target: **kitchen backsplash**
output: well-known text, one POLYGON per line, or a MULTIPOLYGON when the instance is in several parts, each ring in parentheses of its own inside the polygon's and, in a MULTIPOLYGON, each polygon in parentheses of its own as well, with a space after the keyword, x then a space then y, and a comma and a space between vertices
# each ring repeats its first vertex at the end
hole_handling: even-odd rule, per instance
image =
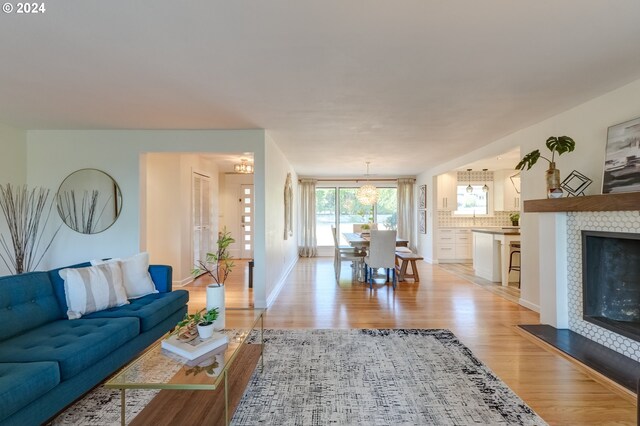
POLYGON ((475 219, 472 217, 454 217, 451 211, 439 210, 437 211, 438 219, 438 227, 457 227, 492 226, 511 226, 512 224, 508 214, 514 213, 509 211, 497 211, 493 217, 476 217, 475 219))

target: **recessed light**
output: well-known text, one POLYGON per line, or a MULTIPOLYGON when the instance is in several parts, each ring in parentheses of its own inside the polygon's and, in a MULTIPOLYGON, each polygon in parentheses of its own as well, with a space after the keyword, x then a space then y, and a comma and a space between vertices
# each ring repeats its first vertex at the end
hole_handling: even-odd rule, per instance
POLYGON ((502 160, 502 158, 503 157, 499 156, 495 159, 500 160, 502 160))

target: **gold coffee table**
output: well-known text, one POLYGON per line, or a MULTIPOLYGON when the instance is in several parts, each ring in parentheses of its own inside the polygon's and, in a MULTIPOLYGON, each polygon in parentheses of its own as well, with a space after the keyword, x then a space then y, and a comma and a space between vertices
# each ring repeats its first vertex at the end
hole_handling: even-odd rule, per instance
POLYGON ((236 359, 246 345, 251 332, 260 326, 260 354, 261 372, 263 368, 263 357, 264 345, 263 336, 264 314, 265 310, 261 309, 243 310, 241 315, 236 316, 239 310, 227 309, 227 316, 233 316, 233 323, 240 326, 221 331, 229 337, 229 342, 226 346, 218 349, 193 361, 189 361, 161 348, 161 341, 157 342, 141 355, 132 361, 119 372, 105 383, 105 388, 120 389, 121 393, 121 424, 125 425, 126 395, 126 389, 202 390, 216 390, 224 383, 224 402, 225 424, 229 424, 228 372, 236 359))

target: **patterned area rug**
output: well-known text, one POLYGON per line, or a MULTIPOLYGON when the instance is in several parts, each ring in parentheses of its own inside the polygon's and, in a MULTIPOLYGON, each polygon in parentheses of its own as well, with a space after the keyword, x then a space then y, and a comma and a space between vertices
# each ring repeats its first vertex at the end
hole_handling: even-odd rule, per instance
MULTIPOLYGON (((261 374, 257 369, 231 422, 235 425, 392 425, 546 425, 536 414, 447 330, 391 329, 368 330, 265 330, 265 368, 261 374)), ((99 387, 58 417, 54 425, 119 425, 119 393, 99 387)), ((157 391, 127 391, 127 421, 131 420, 155 395, 157 391)))

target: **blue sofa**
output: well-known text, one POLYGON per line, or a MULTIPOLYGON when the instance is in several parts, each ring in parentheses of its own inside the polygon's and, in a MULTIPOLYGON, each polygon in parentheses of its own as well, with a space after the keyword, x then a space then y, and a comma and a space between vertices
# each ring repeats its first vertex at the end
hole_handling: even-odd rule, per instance
MULTIPOLYGON (((152 265, 149 269, 153 282, 159 292, 132 300, 130 304, 90 314, 75 320, 68 320, 63 281, 58 273, 61 268, 45 272, 36 272, 0 277, 0 425, 38 425, 49 419, 123 366, 177 324, 187 312, 188 292, 184 290, 171 291, 172 270, 170 266, 152 265)), ((91 266, 86 263, 70 267, 91 266)))

